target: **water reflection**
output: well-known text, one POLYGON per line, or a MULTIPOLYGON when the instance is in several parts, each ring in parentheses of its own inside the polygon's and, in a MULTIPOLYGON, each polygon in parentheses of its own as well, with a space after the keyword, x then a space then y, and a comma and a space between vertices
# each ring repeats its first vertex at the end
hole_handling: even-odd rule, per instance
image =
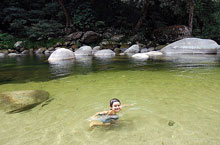
POLYGON ((38 55, 31 56, 5 57, 0 59, 0 84, 3 83, 19 82, 34 81, 46 81, 54 78, 61 77, 71 74, 87 74, 91 72, 96 72, 100 71, 113 70, 119 71, 124 70, 138 70, 153 71, 168 70, 183 69, 206 68, 210 69, 220 67, 220 55, 198 55, 200 54, 192 55, 194 54, 189 55, 183 54, 185 55, 167 55, 155 57, 151 57, 147 60, 143 61, 133 59, 128 56, 102 57, 82 56, 78 56, 72 60, 59 61, 55 63, 50 63, 47 61, 47 57, 38 55))
POLYGON ((72 60, 66 60, 51 62, 49 62, 50 66, 50 70, 52 75, 56 77, 63 76, 65 76, 69 74, 73 71, 74 65, 74 60, 70 59, 72 60))
POLYGON ((83 56, 77 55, 79 56, 76 56, 75 60, 77 65, 78 65, 84 68, 90 68, 92 64, 92 56, 83 56))
POLYGON ((211 55, 199 54, 201 55, 197 54, 186 54, 182 55, 167 55, 165 58, 164 56, 165 60, 169 59, 167 60, 171 60, 175 62, 182 63, 203 63, 216 62, 219 58, 219 56, 217 55, 211 55))
POLYGON ((114 58, 116 57, 114 56, 105 56, 97 57, 96 55, 95 59, 97 62, 98 63, 104 65, 111 64, 112 63, 114 58))
POLYGON ((0 59, 5 57, 5 54, 1 53, 0 54, 0 59))
POLYGON ((131 63, 135 65, 136 66, 142 66, 146 65, 148 60, 144 59, 136 59, 130 58, 131 63))

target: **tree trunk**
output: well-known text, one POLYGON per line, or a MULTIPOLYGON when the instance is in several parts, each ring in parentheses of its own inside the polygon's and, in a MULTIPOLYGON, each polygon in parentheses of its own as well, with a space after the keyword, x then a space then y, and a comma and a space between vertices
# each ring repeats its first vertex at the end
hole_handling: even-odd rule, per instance
POLYGON ((94 6, 95 0, 92 0, 90 1, 92 6, 94 6))
POLYGON ((71 22, 70 23, 70 18, 69 14, 66 9, 62 0, 58 0, 59 3, 62 7, 65 15, 66 21, 66 29, 69 27, 71 22))
POLYGON ((144 3, 144 5, 142 9, 142 13, 143 13, 141 17, 139 19, 134 29, 135 32, 139 30, 139 29, 145 20, 147 15, 148 8, 149 4, 149 0, 145 0, 144 3))
POLYGON ((191 35, 193 27, 193 22, 194 8, 194 0, 190 0, 190 5, 189 18, 189 22, 188 27, 191 35))

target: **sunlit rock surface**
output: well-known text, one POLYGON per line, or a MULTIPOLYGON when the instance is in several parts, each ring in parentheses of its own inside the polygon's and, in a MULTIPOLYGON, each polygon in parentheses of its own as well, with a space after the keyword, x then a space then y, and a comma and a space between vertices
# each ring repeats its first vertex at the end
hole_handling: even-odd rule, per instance
POLYGON ((168 45, 162 49, 161 48, 161 52, 165 53, 166 54, 184 53, 188 54, 192 54, 196 53, 197 54, 216 54, 218 49, 220 48, 220 47, 215 41, 208 39, 190 38, 186 38, 175 42, 168 45))
POLYGON ((145 53, 138 53, 133 55, 132 54, 132 58, 140 60, 146 60, 150 57, 145 53))
POLYGON ((21 54, 13 53, 9 53, 8 56, 11 57, 19 56, 21 54))
POLYGON ((113 50, 108 49, 105 49, 97 51, 94 55, 96 57, 114 57, 115 56, 115 52, 111 51, 113 50))
POLYGON ((88 55, 86 56, 92 55, 92 48, 89 46, 83 46, 79 48, 79 49, 75 51, 75 55, 88 55))
POLYGON ((49 93, 45 91, 41 90, 23 90, 25 91, 20 91, 4 92, 0 93, 0 109, 5 111, 9 113, 14 113, 24 111, 34 107, 39 104, 48 99, 49 97, 49 93))
POLYGON ((64 60, 73 59, 74 58, 74 54, 71 50, 63 48, 60 48, 58 49, 52 53, 48 59, 49 62, 59 61, 60 60, 64 60))
POLYGON ((149 51, 151 52, 147 52, 146 54, 151 57, 156 56, 162 56, 164 54, 158 51, 149 51))
POLYGON ((140 49, 139 45, 133 45, 126 50, 125 51, 124 53, 126 54, 131 53, 137 53, 141 50, 140 49))

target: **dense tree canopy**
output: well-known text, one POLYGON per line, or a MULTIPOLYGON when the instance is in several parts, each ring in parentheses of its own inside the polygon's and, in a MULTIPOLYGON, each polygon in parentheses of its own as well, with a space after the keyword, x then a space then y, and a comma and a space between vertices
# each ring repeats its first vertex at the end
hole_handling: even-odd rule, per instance
POLYGON ((150 33, 155 29, 161 27, 179 24, 188 26, 192 28, 193 35, 208 38, 212 38, 219 41, 220 39, 220 0, 142 0, 122 0, 124 1, 116 0, 83 0, 85 1, 77 0, 44 0, 40 1, 26 0, 21 1, 19 0, 2 0, 0 7, 0 32, 13 34, 18 37, 27 37, 35 39, 40 37, 44 38, 53 37, 57 37, 68 32, 92 30, 97 31, 102 31, 109 27, 113 27, 125 33, 130 33, 131 29, 145 33, 150 33), (70 31, 66 31, 67 26, 70 31))

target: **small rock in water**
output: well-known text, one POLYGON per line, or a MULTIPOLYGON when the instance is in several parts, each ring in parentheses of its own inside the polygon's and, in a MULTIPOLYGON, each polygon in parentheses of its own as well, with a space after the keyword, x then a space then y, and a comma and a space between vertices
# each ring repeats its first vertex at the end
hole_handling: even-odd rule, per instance
POLYGON ((174 126, 175 122, 171 120, 168 122, 169 127, 170 126, 174 126))

